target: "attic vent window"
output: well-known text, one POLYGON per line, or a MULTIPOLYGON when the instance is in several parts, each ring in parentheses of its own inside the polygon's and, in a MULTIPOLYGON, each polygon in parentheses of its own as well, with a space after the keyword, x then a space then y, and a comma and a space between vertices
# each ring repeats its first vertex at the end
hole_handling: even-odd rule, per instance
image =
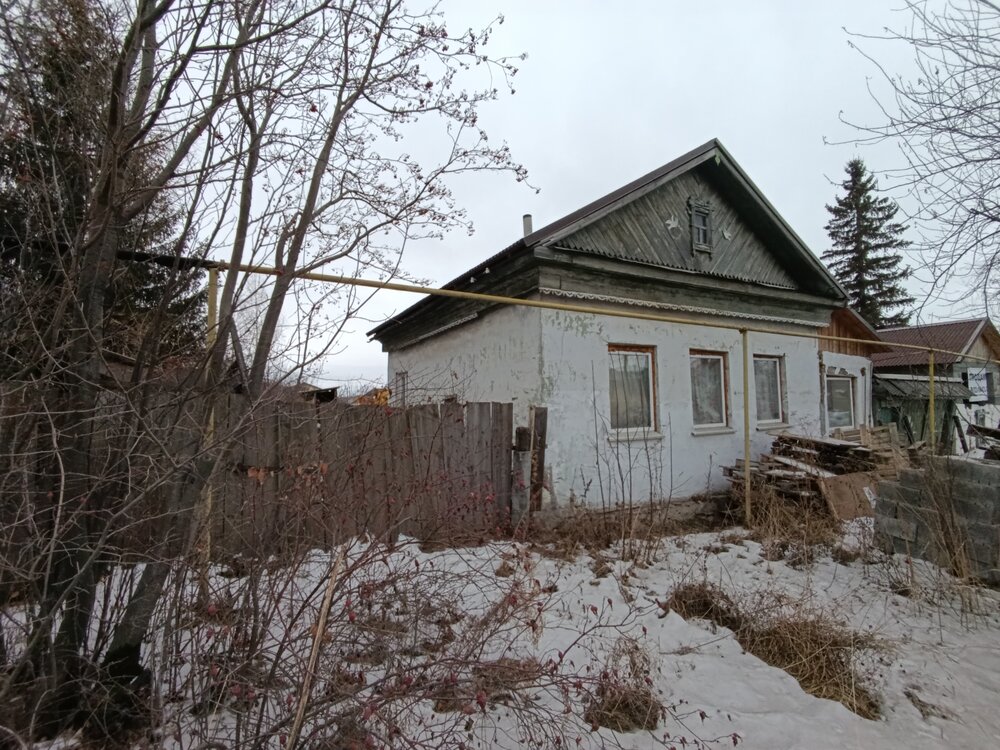
POLYGON ((712 252, 712 217, 711 204, 689 198, 688 205, 690 220, 692 250, 700 252, 712 252))

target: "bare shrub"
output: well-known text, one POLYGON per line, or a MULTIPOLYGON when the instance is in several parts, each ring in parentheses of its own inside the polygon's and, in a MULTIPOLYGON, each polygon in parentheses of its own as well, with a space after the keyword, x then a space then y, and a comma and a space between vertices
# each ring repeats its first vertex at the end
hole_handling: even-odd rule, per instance
MULTIPOLYGON (((506 728, 547 747, 565 740, 565 734, 579 722, 578 714, 560 714, 565 695, 596 682, 597 667, 588 667, 592 656, 578 647, 557 663, 526 656, 542 632, 552 597, 535 577, 531 560, 515 550, 511 576, 497 578, 492 552, 454 549, 424 554, 414 540, 393 544, 356 540, 345 546, 342 567, 330 562, 337 556, 313 550, 287 566, 249 559, 247 575, 237 579, 211 576, 211 611, 182 614, 196 598, 189 578, 178 590, 177 612, 159 621, 165 635, 164 663, 156 663, 162 731, 236 746, 259 747, 297 737, 302 747, 406 746, 417 748, 458 746, 473 726, 487 732, 495 720, 489 709, 498 703, 506 707, 506 728), (315 685, 303 678, 315 673, 315 685)), ((580 639, 614 625, 598 614, 581 630, 580 639)))

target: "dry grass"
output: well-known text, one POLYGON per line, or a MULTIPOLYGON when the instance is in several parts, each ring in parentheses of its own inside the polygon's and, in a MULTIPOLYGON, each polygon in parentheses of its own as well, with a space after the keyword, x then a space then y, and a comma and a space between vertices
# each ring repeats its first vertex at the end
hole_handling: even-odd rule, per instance
POLYGON ((652 683, 649 677, 651 664, 649 656, 639 643, 633 639, 623 637, 616 643, 600 676, 583 715, 584 720, 590 723, 592 728, 605 727, 618 732, 656 729, 661 717, 665 715, 665 708, 652 689, 652 683))
POLYGON ((497 660, 483 662, 473 667, 473 677, 478 688, 482 690, 492 699, 498 699, 541 678, 544 673, 544 668, 538 660, 529 658, 519 659, 508 657, 503 657, 497 660))
POLYGON ((620 732, 628 732, 641 729, 646 730, 656 730, 663 707, 650 688, 645 685, 629 685, 608 680, 603 682, 598 689, 597 694, 584 713, 584 718, 593 728, 604 727, 620 732))
POLYGON ((541 663, 534 659, 518 659, 510 657, 503 657, 495 660, 476 663, 471 670, 471 679, 443 681, 429 691, 433 711, 437 713, 459 712, 469 713, 484 709, 487 703, 510 703, 516 693, 535 683, 546 673, 541 663))
POLYGON ((864 718, 874 719, 880 716, 880 701, 863 683, 858 674, 857 658, 861 652, 879 649, 879 645, 872 636, 859 635, 821 613, 795 608, 790 611, 780 606, 780 601, 756 601, 752 607, 740 606, 718 587, 707 583, 691 583, 677 587, 666 602, 659 604, 664 611, 673 610, 683 617, 704 619, 733 631, 737 640, 745 650, 768 664, 782 669, 795 678, 806 692, 818 697, 837 701, 864 718))
POLYGON ((678 586, 666 601, 659 604, 664 612, 672 610, 686 619, 696 618, 710 621, 717 625, 729 628, 735 632, 741 629, 743 625, 741 614, 731 598, 716 586, 706 583, 695 583, 678 586))
MULTIPOLYGON (((719 531, 725 528, 719 515, 694 514, 685 518, 676 518, 674 512, 679 503, 679 501, 618 507, 609 509, 579 507, 543 520, 536 518, 523 530, 524 539, 530 543, 532 551, 547 557, 564 560, 574 560, 582 549, 594 554, 607 549, 618 542, 623 544, 623 553, 631 549, 636 550, 667 537, 710 531, 719 531)), ((690 499, 705 501, 705 497, 690 499)))
POLYGON ((821 615, 808 615, 776 618, 770 625, 745 627, 737 633, 738 642, 750 653, 771 665, 782 669, 795 678, 806 692, 818 697, 837 701, 863 718, 876 719, 880 716, 880 701, 874 694, 861 684, 855 669, 855 662, 858 651, 875 647, 873 639, 856 633, 821 615))
POLYGON ((789 500, 778 495, 772 488, 763 487, 755 491, 751 501, 752 522, 750 526, 754 539, 763 542, 778 540, 805 547, 832 546, 838 541, 841 535, 840 523, 835 519, 827 507, 817 502, 801 502, 789 500))

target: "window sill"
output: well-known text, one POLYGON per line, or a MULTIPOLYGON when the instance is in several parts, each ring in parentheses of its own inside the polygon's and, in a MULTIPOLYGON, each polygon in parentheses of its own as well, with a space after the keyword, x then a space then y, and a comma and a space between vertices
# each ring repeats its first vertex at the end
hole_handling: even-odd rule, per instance
POLYGON ((791 427, 790 423, 782 422, 773 422, 769 423, 758 423, 755 429, 759 432, 771 432, 777 430, 784 430, 791 427))
POLYGON ((663 434, 655 430, 639 428, 622 429, 609 431, 607 438, 609 443, 636 442, 644 442, 659 441, 663 439, 663 434))
POLYGON ((735 434, 735 429, 729 426, 723 425, 718 426, 694 427, 690 433, 694 436, 705 436, 718 435, 735 434))

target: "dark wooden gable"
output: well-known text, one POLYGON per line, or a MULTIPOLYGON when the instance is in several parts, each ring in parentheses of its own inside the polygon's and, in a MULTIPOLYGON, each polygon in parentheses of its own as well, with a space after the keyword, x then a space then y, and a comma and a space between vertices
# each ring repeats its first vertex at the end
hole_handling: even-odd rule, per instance
MULTIPOLYGON (((446 284, 446 289, 482 292, 496 295, 526 297, 544 286, 578 292, 592 292, 596 278, 608 284, 614 275, 620 288, 600 292, 638 300, 692 305, 690 289, 698 287, 699 306, 721 311, 762 312, 769 315, 806 319, 847 303, 846 292, 788 225, 717 140, 712 140, 630 183, 520 239, 446 284), (711 206, 711 247, 698 249, 692 246, 690 207, 700 207, 711 206), (546 285, 541 284, 541 274, 548 274, 546 285), (649 267, 664 270, 648 274, 649 267)), ((421 336, 433 335, 488 309, 492 303, 432 297, 416 303, 369 332, 389 350, 421 336)))
POLYGON ((741 216, 738 210, 709 179, 694 170, 678 176, 557 241, 556 246, 618 259, 701 273, 706 275, 790 289, 797 288, 795 278, 776 253, 770 250, 762 238, 741 216), (713 238, 710 251, 693 248, 689 209, 691 203, 708 204, 713 238))

